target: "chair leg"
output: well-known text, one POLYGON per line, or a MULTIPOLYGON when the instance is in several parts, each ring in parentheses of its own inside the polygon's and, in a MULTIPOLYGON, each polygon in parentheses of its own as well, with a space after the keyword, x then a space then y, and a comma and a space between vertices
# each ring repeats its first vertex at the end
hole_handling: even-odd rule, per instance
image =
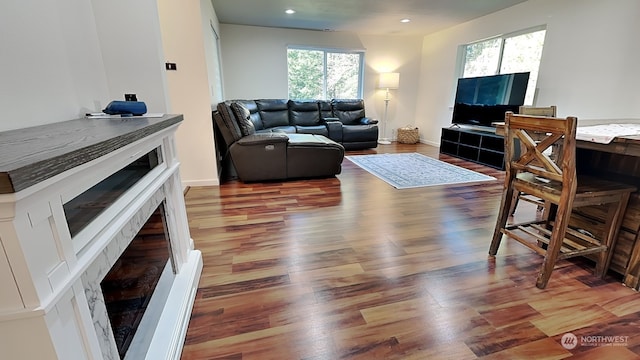
POLYGON ((516 209, 519 202, 520 196, 521 193, 518 191, 514 191, 513 196, 512 203, 510 206, 509 214, 510 216, 514 215, 516 209))
POLYGON ((562 246, 571 213, 573 202, 572 198, 563 204, 557 206, 557 211, 553 228, 549 242, 543 262, 537 278, 536 287, 543 289, 546 287, 556 263, 560 250, 562 246))
POLYGON ((621 195, 619 202, 609 204, 607 219, 604 225, 606 231, 604 232, 602 242, 606 246, 606 250, 598 254, 598 260, 594 271, 594 275, 603 278, 605 277, 610 264, 619 231, 624 217, 624 213, 628 203, 630 195, 630 193, 626 193, 621 195))
MULTIPOLYGON (((545 201, 544 210, 541 218, 544 222, 544 225, 547 230, 552 230, 552 228, 550 220, 554 219, 557 213, 558 205, 553 203, 549 201, 545 201)), ((546 250, 547 246, 544 242, 538 240, 537 245, 546 250)))
POLYGON ((495 226, 492 240, 489 251, 489 255, 495 256, 499 248, 502 237, 502 230, 506 225, 508 218, 510 215, 511 205, 514 200, 514 195, 515 191, 511 187, 509 182, 505 182, 505 186, 506 188, 502 195, 500 209, 495 226))
POLYGON ((549 219, 553 219, 556 215, 557 213, 558 205, 552 203, 548 201, 545 201, 545 210, 543 213, 542 219, 546 222, 548 223, 549 219))

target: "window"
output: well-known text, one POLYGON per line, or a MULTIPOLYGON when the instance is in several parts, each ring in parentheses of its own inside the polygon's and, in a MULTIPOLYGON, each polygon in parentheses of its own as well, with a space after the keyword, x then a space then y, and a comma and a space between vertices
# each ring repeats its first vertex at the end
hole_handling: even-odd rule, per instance
POLYGON ((530 71, 530 76, 524 105, 532 105, 534 98, 539 66, 546 32, 545 28, 535 28, 470 44, 464 45, 464 64, 462 77, 470 77, 530 71))
POLYGON ((351 52, 334 50, 318 49, 288 48, 287 52, 288 74, 288 95, 290 99, 321 99, 344 98, 362 98, 362 85, 363 53, 356 51, 351 52))

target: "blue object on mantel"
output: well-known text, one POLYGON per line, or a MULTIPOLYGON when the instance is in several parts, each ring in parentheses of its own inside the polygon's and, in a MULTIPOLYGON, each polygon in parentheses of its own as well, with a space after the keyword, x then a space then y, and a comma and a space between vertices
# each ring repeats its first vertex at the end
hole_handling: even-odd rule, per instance
POLYGON ((140 101, 111 101, 103 111, 106 114, 112 115, 133 116, 139 116, 144 114, 148 111, 145 103, 140 101))

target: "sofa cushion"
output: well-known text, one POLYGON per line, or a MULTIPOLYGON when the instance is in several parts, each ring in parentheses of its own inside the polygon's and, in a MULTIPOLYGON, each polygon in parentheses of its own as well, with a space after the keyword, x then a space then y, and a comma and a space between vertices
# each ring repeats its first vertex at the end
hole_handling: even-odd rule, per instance
POLYGON ((344 156, 344 147, 341 145, 323 136, 306 134, 290 134, 287 152, 287 176, 291 178, 299 178, 324 177, 328 175, 339 174, 341 171, 341 166, 344 156))
POLYGON ((319 111, 320 109, 320 115, 322 119, 330 118, 334 117, 332 110, 331 103, 330 101, 323 100, 319 100, 321 101, 318 101, 319 111))
POLYGON ((273 132, 286 133, 296 133, 296 127, 294 126, 279 126, 269 129, 273 132))
POLYGON ((352 125, 343 127, 343 142, 347 143, 350 142, 364 142, 371 141, 376 142, 378 137, 378 127, 375 125, 352 125))
POLYGON ((281 126, 290 126, 288 108, 286 99, 261 99, 255 101, 263 124, 264 128, 271 128, 281 126))
POLYGON ((346 125, 356 125, 361 124, 360 119, 365 117, 364 101, 360 99, 350 99, 340 100, 334 99, 332 101, 333 113, 335 117, 339 118, 342 123, 346 125))
POLYGON ((238 102, 231 103, 231 108, 238 122, 242 135, 246 136, 254 134, 256 131, 255 127, 252 121, 251 122, 250 112, 248 108, 242 104, 238 102))
POLYGON ((319 109, 317 101, 299 101, 289 100, 288 105, 290 119, 294 125, 301 126, 315 126, 319 125, 321 121, 319 109))
POLYGON ((219 128, 226 144, 228 146, 239 139, 243 136, 233 111, 230 106, 232 102, 220 102, 217 106, 217 110, 214 114, 217 112, 219 116, 214 116, 214 121, 219 128))
POLYGON ((317 125, 315 126, 296 126, 296 133, 309 134, 322 135, 328 137, 329 135, 329 131, 326 125, 317 125))
POLYGON ((237 102, 245 106, 249 110, 250 114, 250 118, 253 123, 256 130, 260 130, 265 128, 263 125, 258 108, 254 100, 247 100, 237 99, 229 101, 229 103, 237 102))

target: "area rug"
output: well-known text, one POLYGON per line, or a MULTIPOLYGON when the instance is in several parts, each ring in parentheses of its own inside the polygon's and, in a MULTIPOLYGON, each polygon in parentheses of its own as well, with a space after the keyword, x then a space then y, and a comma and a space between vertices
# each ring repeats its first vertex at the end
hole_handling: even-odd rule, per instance
POLYGON ((355 155, 345 157, 350 161, 394 187, 398 189, 404 189, 439 185, 478 182, 496 180, 496 178, 489 176, 416 153, 400 153, 395 154, 355 155))

